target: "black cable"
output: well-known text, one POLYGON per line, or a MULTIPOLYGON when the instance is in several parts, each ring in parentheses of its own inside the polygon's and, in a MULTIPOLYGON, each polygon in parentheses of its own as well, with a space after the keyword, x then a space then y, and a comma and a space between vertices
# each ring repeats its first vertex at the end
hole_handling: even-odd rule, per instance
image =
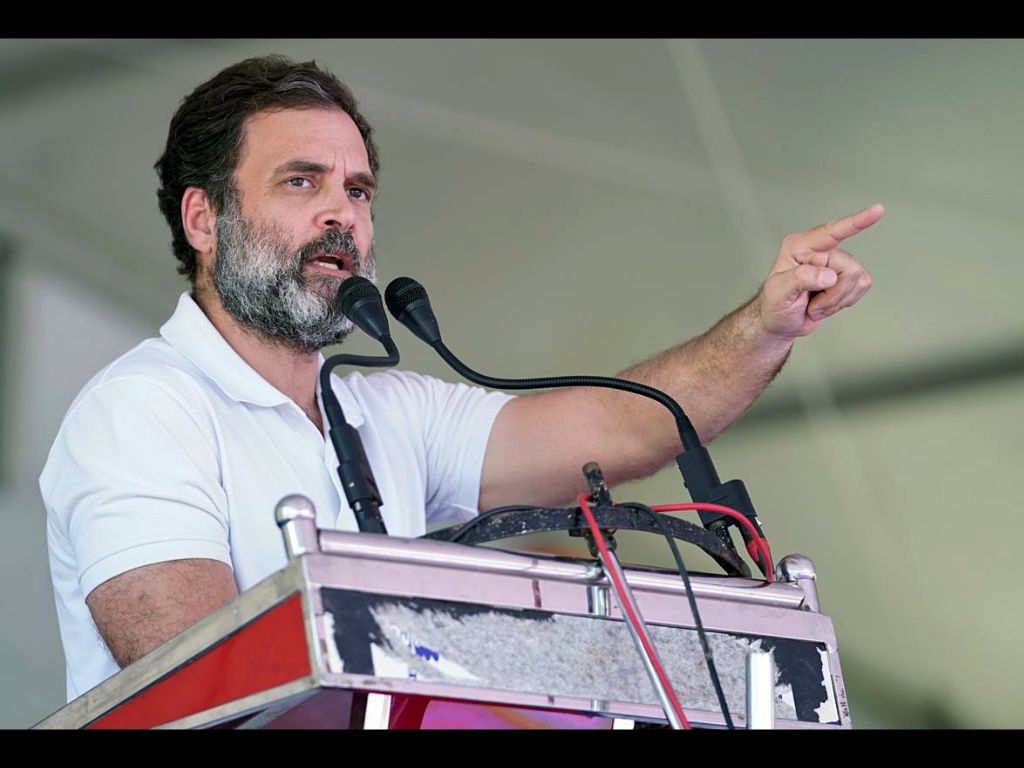
POLYGON ((391 367, 400 363, 400 354, 390 335, 385 335, 379 340, 389 354, 385 356, 371 356, 348 354, 336 354, 326 359, 320 371, 321 383, 321 391, 329 390, 330 372, 339 365, 349 365, 367 367, 391 367))
POLYGON ((339 427, 345 420, 343 412, 331 385, 331 374, 334 368, 340 365, 350 365, 368 367, 391 367, 400 363, 400 353, 390 336, 386 334, 380 338, 380 342, 388 353, 388 356, 371 356, 347 354, 336 354, 326 359, 319 371, 321 395, 329 422, 334 427, 339 427))
POLYGON ((669 545, 683 581, 701 645, 720 707, 722 711, 728 729, 735 729, 727 704, 700 615, 687 570, 673 537, 659 514, 647 506, 639 503, 625 503, 617 505, 649 514, 658 526, 669 545))
MULTIPOLYGON (((672 412, 683 449, 676 459, 684 484, 695 502, 719 504, 739 511, 749 519, 761 535, 759 521, 744 484, 738 479, 722 483, 709 453, 701 443, 694 427, 678 403, 668 394, 649 386, 616 378, 592 376, 568 376, 544 378, 515 379, 490 377, 473 370, 456 357, 444 343, 425 288, 411 277, 398 277, 389 284, 385 292, 385 300, 390 313, 420 339, 435 349, 445 362, 464 377, 478 384, 498 389, 523 390, 589 386, 609 388, 640 395, 658 402, 672 412)), ((701 511, 699 515, 702 525, 718 536, 730 551, 736 551, 728 528, 734 521, 719 513, 701 511)), ((749 548, 752 536, 741 526, 740 533, 749 548)), ((764 573, 766 565, 755 558, 764 573)))
MULTIPOLYGON (((616 378, 596 376, 569 376, 515 379, 491 377, 471 369, 451 352, 441 339, 437 338, 429 343, 446 363, 462 376, 480 385, 504 390, 525 390, 588 386, 614 389, 640 395, 655 400, 670 410, 674 417, 684 452, 675 457, 685 485, 694 501, 720 504, 740 511, 751 521, 763 539, 763 533, 743 481, 735 480, 722 484, 707 449, 702 445, 694 427, 678 403, 666 393, 648 386, 616 378)), ((701 511, 699 516, 703 525, 717 535, 729 549, 736 551, 727 528, 735 522, 720 513, 701 511)), ((751 547, 752 537, 744 526, 739 526, 740 534, 747 547, 751 547)), ((767 576, 767 566, 757 555, 751 554, 761 572, 767 576)))
POLYGON ((483 386, 499 389, 514 390, 523 390, 589 386, 615 389, 643 396, 655 400, 670 410, 674 417, 682 444, 686 452, 695 451, 701 448, 700 438, 689 419, 676 401, 665 393, 645 385, 617 378, 598 376, 565 376, 538 378, 510 379, 491 377, 480 373, 468 367, 451 352, 442 341, 438 340, 431 345, 448 365, 462 376, 483 386))

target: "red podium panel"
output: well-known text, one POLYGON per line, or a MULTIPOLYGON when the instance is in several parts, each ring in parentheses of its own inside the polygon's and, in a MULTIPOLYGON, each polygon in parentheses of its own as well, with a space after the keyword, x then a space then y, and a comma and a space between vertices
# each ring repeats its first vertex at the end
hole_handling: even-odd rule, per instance
POLYGON ((311 676, 300 597, 296 594, 258 617, 208 650, 203 652, 88 725, 89 729, 151 728, 178 720, 198 712, 206 711, 311 676))

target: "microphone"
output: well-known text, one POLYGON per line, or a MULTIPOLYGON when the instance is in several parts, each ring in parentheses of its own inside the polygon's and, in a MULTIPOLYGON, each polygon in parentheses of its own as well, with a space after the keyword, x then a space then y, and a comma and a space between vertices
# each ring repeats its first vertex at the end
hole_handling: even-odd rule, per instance
POLYGON ((438 323, 431 307, 426 290, 418 281, 408 277, 398 277, 389 284, 384 292, 388 309, 395 318, 419 338, 431 346, 441 342, 441 336, 438 323))
POLYGON ((381 341, 386 337, 390 339, 389 326, 379 290, 369 279, 361 276, 354 276, 343 281, 337 292, 338 305, 343 314, 358 327, 376 340, 381 341))
MULTIPOLYGON (((459 360, 444 343, 425 288, 417 281, 408 277, 399 277, 392 281, 385 290, 385 301, 392 316, 435 350, 446 363, 464 378, 486 387, 513 390, 546 389, 560 387, 594 386, 620 390, 650 398, 665 406, 673 415, 684 451, 676 457, 677 465, 693 501, 700 503, 714 503, 739 511, 752 522, 759 535, 764 537, 751 500, 742 481, 737 479, 722 484, 706 447, 702 445, 694 427, 679 404, 667 394, 653 387, 611 377, 575 376, 517 379, 494 378, 474 371, 459 360)), ((699 516, 704 527, 718 535, 730 550, 736 552, 727 526, 734 524, 731 518, 720 513, 700 511, 699 516)), ((748 531, 741 526, 740 531, 749 554, 766 577, 768 568, 748 531)))
POLYGON ((331 372, 336 365, 344 364, 374 367, 391 367, 399 362, 399 352, 390 336, 388 322, 379 291, 367 278, 355 276, 344 281, 338 290, 337 301, 342 313, 358 327, 382 343, 388 353, 386 357, 340 354, 327 358, 320 370, 321 393, 327 418, 330 426, 329 435, 339 461, 337 469, 343 491, 356 519, 360 532, 387 534, 386 528, 379 510, 382 503, 374 477, 357 430, 347 423, 344 414, 331 385, 331 372))

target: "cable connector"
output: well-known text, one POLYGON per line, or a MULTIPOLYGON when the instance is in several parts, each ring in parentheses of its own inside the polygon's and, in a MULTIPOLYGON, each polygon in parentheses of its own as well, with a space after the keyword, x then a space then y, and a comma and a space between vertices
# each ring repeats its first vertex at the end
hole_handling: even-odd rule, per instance
MULTIPOLYGON (((722 484, 706 447, 701 447, 680 453, 676 458, 684 483, 694 502, 715 504, 728 507, 741 513, 750 521, 761 538, 765 538, 748 492, 742 480, 734 479, 722 484)), ((728 528, 736 523, 722 513, 702 511, 698 513, 704 526, 718 535, 731 550, 735 551, 728 528)), ((768 576, 769 566, 759 552, 753 537, 743 526, 738 526, 748 553, 764 576, 768 576)))

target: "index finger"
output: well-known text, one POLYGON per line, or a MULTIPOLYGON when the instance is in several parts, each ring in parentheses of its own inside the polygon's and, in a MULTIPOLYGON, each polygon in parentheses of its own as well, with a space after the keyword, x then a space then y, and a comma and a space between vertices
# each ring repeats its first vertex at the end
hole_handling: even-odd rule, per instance
POLYGON ((881 219, 884 214, 884 207, 880 204, 875 204, 855 214, 821 226, 803 233, 800 237, 800 246, 818 250, 829 250, 836 247, 843 241, 867 229, 881 219))

